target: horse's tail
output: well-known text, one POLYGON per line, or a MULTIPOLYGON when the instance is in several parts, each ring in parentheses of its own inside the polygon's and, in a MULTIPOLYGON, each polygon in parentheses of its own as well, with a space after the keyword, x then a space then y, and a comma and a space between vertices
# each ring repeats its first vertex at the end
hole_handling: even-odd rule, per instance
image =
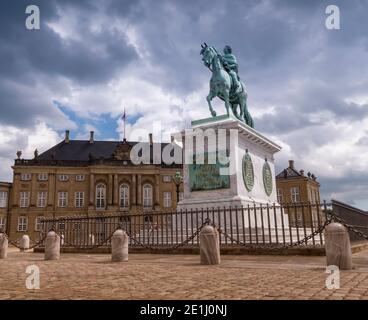
POLYGON ((246 101, 244 104, 243 115, 245 123, 249 126, 253 128, 254 128, 254 123, 252 118, 249 112, 248 113, 247 105, 246 101))

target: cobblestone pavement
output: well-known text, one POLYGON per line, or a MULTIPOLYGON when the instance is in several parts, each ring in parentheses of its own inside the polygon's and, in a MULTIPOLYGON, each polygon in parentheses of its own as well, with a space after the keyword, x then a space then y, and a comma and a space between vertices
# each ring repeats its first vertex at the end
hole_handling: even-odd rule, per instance
POLYGON ((203 266, 199 264, 199 255, 165 255, 133 254, 129 255, 129 262, 117 263, 110 262, 110 254, 63 254, 60 261, 43 261, 43 254, 33 253, 21 253, 12 248, 7 260, 0 260, 0 299, 361 299, 368 300, 368 250, 353 255, 355 268, 351 271, 341 271, 340 289, 330 290, 325 288, 325 257, 291 256, 222 256, 221 266, 203 266), (41 287, 37 290, 29 290, 25 288, 26 266, 36 264, 40 269, 41 287))

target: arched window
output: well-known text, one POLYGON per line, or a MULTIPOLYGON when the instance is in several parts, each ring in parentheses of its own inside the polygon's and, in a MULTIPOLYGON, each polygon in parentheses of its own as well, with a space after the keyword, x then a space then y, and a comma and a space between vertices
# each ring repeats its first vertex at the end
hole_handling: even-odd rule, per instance
POLYGON ((124 208, 128 208, 129 206, 129 185, 127 184, 122 184, 120 187, 120 207, 124 208))
POLYGON ((106 186, 103 184, 98 184, 96 187, 96 208, 100 209, 104 209, 106 206, 106 186))
POLYGON ((145 184, 143 187, 143 206, 144 208, 148 208, 152 207, 153 203, 152 194, 152 186, 149 184, 145 184))

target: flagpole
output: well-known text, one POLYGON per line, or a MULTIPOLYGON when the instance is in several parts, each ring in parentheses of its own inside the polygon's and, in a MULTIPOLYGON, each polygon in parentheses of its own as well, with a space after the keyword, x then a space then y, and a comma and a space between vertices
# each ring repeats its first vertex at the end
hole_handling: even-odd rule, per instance
POLYGON ((125 141, 126 137, 126 119, 125 106, 124 109, 124 133, 123 138, 125 141))

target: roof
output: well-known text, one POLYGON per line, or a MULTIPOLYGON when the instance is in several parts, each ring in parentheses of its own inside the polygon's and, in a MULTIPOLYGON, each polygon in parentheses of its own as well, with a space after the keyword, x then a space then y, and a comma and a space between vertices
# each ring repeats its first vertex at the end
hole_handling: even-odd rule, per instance
POLYGON ((291 160, 289 162, 289 167, 286 168, 276 175, 276 179, 289 179, 302 178, 319 183, 316 181, 317 177, 313 174, 309 172, 308 171, 307 175, 304 174, 304 170, 297 171, 294 166, 294 162, 295 161, 291 160))
POLYGON ((365 214, 363 215, 368 215, 368 211, 365 211, 361 209, 354 207, 348 204, 338 200, 334 199, 331 200, 331 201, 333 208, 337 206, 340 207, 347 209, 356 213, 365 214))
MULTIPOLYGON (((54 146, 31 160, 18 159, 14 160, 16 165, 36 165, 52 163, 54 165, 59 164, 66 165, 74 163, 77 164, 88 164, 104 161, 112 163, 117 163, 122 161, 126 162, 126 161, 130 162, 130 152, 131 148, 139 143, 125 140, 121 141, 94 141, 91 144, 89 140, 69 140, 67 143, 64 139, 63 141, 54 146)), ((154 150, 161 150, 161 155, 163 149, 171 143, 157 143, 141 142, 144 145, 150 145, 150 151, 151 163, 153 163, 154 150)), ((181 153, 181 147, 175 144, 174 143, 174 148, 179 148, 181 153)))
POLYGON ((285 179, 297 177, 302 177, 302 174, 295 170, 295 169, 288 167, 279 173, 276 177, 277 178, 283 178, 285 179))
MULTIPOLYGON (((118 145, 122 143, 121 141, 93 141, 95 142, 90 144, 88 140, 71 140, 67 143, 63 141, 46 151, 38 156, 38 160, 66 160, 85 161, 89 161, 91 156, 98 159, 103 158, 111 158, 118 145)), ((138 142, 127 142, 130 148, 138 142)))

